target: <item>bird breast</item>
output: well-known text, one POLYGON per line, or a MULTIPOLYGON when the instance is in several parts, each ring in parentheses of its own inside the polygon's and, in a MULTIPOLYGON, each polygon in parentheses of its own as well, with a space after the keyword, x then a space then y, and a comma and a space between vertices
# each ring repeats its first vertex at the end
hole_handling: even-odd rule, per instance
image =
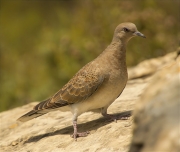
POLYGON ((81 102, 70 105, 72 113, 77 115, 77 116, 85 112, 104 107, 108 107, 121 93, 125 87, 127 81, 127 77, 126 73, 124 74, 120 72, 118 73, 120 74, 115 74, 116 76, 113 75, 113 72, 107 81, 103 84, 100 87, 94 94, 85 100, 81 102))

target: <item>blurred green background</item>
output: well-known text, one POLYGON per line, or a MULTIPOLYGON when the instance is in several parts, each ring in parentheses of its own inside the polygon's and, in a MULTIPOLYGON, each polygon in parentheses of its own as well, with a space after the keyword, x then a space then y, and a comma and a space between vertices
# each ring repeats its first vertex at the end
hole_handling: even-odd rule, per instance
POLYGON ((127 62, 128 66, 133 66, 145 59, 160 56, 177 49, 178 45, 178 23, 179 1, 177 0, 126 0, 81 0, 75 1, 71 0, 65 1, 42 1, 28 0, 24 1, 14 0, 1 0, 0 3, 0 111, 5 110, 34 101, 40 101, 47 98, 57 91, 84 65, 96 57, 110 44, 115 27, 120 23, 128 21, 136 24, 139 31, 146 35, 147 39, 135 38, 129 42, 127 49, 127 62))

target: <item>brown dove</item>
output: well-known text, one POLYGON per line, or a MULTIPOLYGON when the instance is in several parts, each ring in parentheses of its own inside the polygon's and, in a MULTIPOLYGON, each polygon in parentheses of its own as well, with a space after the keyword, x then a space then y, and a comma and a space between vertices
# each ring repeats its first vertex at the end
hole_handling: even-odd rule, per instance
POLYGON ((73 122, 74 132, 72 136, 75 140, 79 137, 83 136, 87 136, 88 132, 79 133, 77 130, 77 120, 78 116, 85 112, 90 111, 99 111, 103 116, 108 117, 115 120, 123 118, 112 115, 107 114, 107 109, 113 102, 117 97, 119 97, 126 85, 128 78, 126 62, 126 46, 128 42, 132 37, 139 36, 145 38, 143 34, 138 31, 135 24, 128 22, 117 25, 114 34, 112 41, 108 47, 96 58, 87 64, 82 68, 72 77, 67 84, 63 86, 60 90, 47 100, 43 101, 38 104, 29 112, 19 118, 18 120, 24 122, 40 116, 52 111, 56 110, 65 111, 70 111, 73 116, 72 118, 73 122))

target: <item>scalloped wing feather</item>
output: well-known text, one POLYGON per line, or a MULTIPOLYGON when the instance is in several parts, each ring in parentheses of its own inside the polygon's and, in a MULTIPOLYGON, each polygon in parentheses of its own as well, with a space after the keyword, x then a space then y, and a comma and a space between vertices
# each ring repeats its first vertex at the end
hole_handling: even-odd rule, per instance
POLYGON ((54 109, 65 106, 71 104, 83 101, 89 97, 100 87, 104 80, 104 77, 96 71, 95 70, 91 70, 88 65, 87 65, 80 70, 67 84, 52 97, 40 103, 34 107, 34 111, 35 110, 54 109), (85 67, 86 69, 86 70, 84 69, 85 67))

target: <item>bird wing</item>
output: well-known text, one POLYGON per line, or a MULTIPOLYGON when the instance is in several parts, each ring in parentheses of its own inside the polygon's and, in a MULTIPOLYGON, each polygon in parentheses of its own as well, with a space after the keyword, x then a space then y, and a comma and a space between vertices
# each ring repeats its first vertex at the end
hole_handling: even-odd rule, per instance
POLYGON ((93 70, 88 70, 89 68, 84 69, 85 67, 79 71, 67 84, 52 97, 40 103, 34 107, 34 110, 53 109, 61 107, 83 101, 89 97, 100 87, 104 80, 104 76, 103 78, 102 74, 99 74, 93 70))

